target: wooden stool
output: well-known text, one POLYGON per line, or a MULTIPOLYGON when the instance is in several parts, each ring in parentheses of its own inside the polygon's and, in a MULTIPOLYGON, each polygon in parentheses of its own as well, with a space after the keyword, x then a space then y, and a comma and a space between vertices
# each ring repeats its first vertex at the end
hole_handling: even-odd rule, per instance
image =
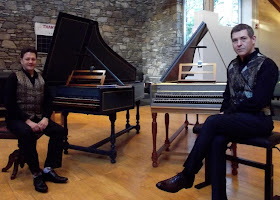
MULTIPOLYGON (((15 179, 16 176, 18 171, 18 167, 19 165, 22 169, 23 168, 25 161, 24 163, 24 158, 22 153, 20 150, 20 148, 19 148, 14 151, 14 152, 9 155, 9 159, 7 165, 2 170, 2 172, 7 172, 7 170, 11 168, 14 163, 13 173, 12 171, 11 179, 15 179)), ((0 129, 0 139, 17 139, 16 135, 15 135, 8 130, 4 124, 4 122, 1 122, 0 129)), ((18 145, 19 147, 19 144, 18 145)))

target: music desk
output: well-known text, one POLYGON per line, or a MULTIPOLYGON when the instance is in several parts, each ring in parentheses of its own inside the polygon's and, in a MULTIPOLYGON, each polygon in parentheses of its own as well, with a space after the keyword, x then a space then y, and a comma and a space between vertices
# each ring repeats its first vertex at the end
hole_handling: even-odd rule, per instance
POLYGON ((187 114, 197 114, 197 118, 199 113, 200 114, 207 114, 211 115, 220 113, 220 109, 218 108, 209 108, 187 107, 169 107, 151 106, 152 120, 153 118, 152 125, 152 137, 153 141, 152 162, 152 166, 154 167, 158 167, 158 159, 161 154, 165 151, 169 151, 169 148, 171 144, 182 131, 184 128, 186 129, 190 123, 189 123, 187 118, 187 114), (163 145, 162 144, 158 150, 157 148, 157 113, 165 113, 165 122, 166 136, 165 141, 163 145), (186 114, 186 118, 184 123, 169 137, 169 113, 179 113, 186 114))

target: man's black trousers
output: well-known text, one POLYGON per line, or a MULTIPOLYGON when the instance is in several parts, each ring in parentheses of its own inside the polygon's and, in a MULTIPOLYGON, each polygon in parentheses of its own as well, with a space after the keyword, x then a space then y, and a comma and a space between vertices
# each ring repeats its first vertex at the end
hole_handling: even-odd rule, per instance
MULTIPOLYGON (((38 155, 36 148, 37 139, 36 134, 32 131, 31 127, 27 125, 24 121, 20 120, 7 120, 7 125, 8 129, 18 137, 19 144, 21 149, 23 150, 24 158, 30 169, 32 174, 37 173, 41 171, 39 164, 38 155)), ((48 125, 43 132, 45 135, 49 136, 48 151, 46 160, 44 166, 49 167, 56 168, 61 167, 62 163, 63 143, 66 133, 65 129, 61 126, 51 120, 50 119, 48 125)), ((33 119, 33 121, 37 123, 41 120, 37 119, 33 119)))
POLYGON ((184 164, 184 168, 183 173, 188 174, 196 174, 201 169, 203 160, 208 154, 210 159, 210 172, 212 188, 212 200, 223 200, 227 199, 226 194, 226 156, 225 152, 228 144, 232 139, 256 137, 257 136, 266 136, 270 135, 273 128, 273 122, 271 116, 266 116, 262 113, 255 114, 241 113, 235 113, 231 114, 220 114, 209 116, 206 120, 186 161, 184 164))

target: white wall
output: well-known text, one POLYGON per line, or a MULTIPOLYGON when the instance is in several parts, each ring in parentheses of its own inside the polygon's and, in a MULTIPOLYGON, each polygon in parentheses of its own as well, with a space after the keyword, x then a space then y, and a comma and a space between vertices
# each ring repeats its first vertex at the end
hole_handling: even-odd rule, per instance
MULTIPOLYGON (((217 67, 216 82, 226 82, 226 68, 231 60, 235 58, 237 54, 233 50, 231 42, 230 35, 231 27, 221 26, 218 22, 218 14, 214 13, 215 12, 207 11, 203 10, 195 13, 195 23, 194 30, 203 20, 207 25, 209 32, 205 36, 199 45, 203 45, 208 47, 205 49, 200 49, 200 53, 203 55, 202 61, 205 63, 217 63, 217 67)), ((194 62, 197 62, 198 58, 198 53, 196 53, 194 58, 194 62)))
POLYGON ((279 68, 280 66, 280 16, 280 12, 275 8, 273 6, 268 0, 259 0, 258 3, 258 14, 259 20, 258 18, 259 24, 258 33, 259 43, 258 41, 259 47, 261 52, 275 61, 279 68))
POLYGON ((242 0, 241 3, 241 22, 249 25, 253 27, 253 26, 257 19, 255 15, 258 14, 255 11, 256 5, 256 1, 258 0, 242 0))

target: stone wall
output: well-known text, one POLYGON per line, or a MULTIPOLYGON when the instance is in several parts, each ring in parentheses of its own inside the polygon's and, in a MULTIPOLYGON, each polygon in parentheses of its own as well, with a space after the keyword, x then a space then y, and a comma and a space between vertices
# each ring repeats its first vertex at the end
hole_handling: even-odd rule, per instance
MULTIPOLYGON (((181 48, 183 43, 182 36, 182 0, 83 0, 35 0, 31 1, 15 0, 0 0, 0 71, 15 70, 19 68, 19 53, 21 48, 25 46, 35 46, 36 39, 34 29, 34 22, 55 24, 57 16, 60 11, 98 21, 101 34, 106 43, 117 53, 137 68, 138 72, 146 74, 149 77, 159 77, 168 67, 181 48)), ((46 54, 39 54, 38 59, 38 68, 42 70, 46 58, 46 54)))
POLYGON ((174 59, 178 54, 182 48, 183 44, 183 1, 179 0, 163 0, 161 1, 156 1, 155 5, 156 9, 154 13, 149 17, 149 21, 145 23, 143 28, 147 31, 143 33, 144 41, 142 47, 142 52, 143 72, 149 76, 149 80, 153 82, 157 82, 162 74, 166 71, 174 59))

